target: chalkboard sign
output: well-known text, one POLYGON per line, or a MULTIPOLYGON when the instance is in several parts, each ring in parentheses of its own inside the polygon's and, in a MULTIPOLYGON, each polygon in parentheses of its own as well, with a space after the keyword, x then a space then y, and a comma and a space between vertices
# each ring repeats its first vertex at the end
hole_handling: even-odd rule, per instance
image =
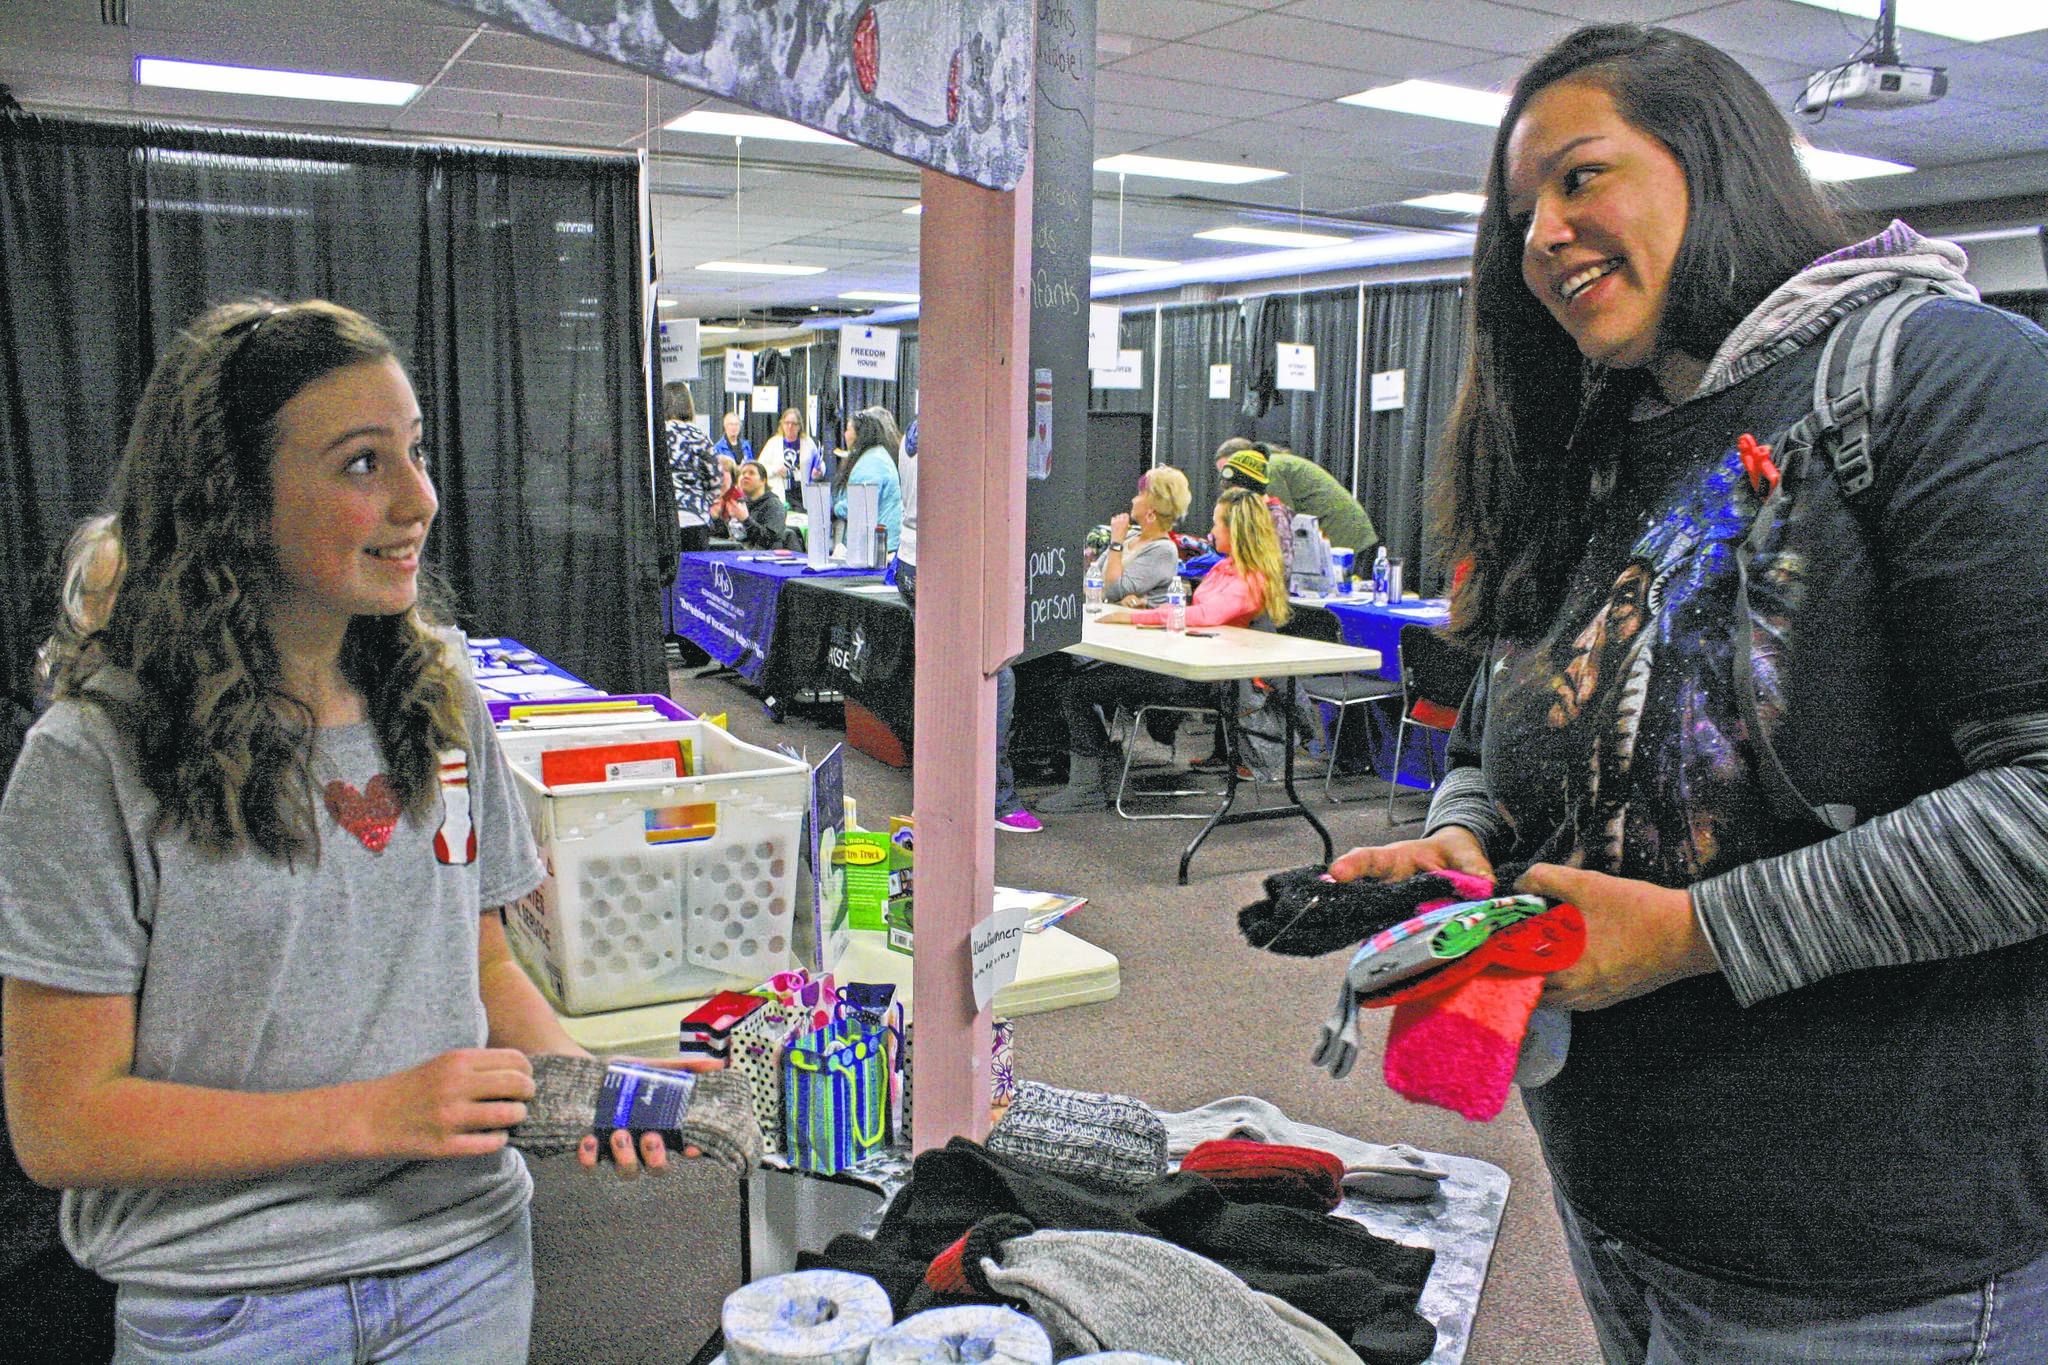
POLYGON ((1023 660, 1056 652, 1081 636, 1081 547, 1087 530, 1099 518, 1087 500, 1089 291, 1092 230, 1094 91, 1096 0, 1037 0, 1029 373, 1032 381, 1027 445, 1026 590, 1023 660))

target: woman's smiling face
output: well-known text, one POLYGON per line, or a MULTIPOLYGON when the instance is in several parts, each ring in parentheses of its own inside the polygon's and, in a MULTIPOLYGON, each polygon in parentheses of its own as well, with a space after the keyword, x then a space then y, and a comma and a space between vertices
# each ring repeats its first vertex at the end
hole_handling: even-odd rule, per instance
POLYGON ((1506 175, 1509 216, 1523 236, 1522 275, 1528 288, 1573 339, 1586 359, 1615 368, 1650 367, 1661 379, 1674 358, 1660 352, 1659 339, 1675 261, 1686 227, 1690 203, 1683 168, 1662 142, 1627 121, 1606 89, 1585 80, 1567 79, 1547 87, 1528 102, 1508 141, 1506 175))

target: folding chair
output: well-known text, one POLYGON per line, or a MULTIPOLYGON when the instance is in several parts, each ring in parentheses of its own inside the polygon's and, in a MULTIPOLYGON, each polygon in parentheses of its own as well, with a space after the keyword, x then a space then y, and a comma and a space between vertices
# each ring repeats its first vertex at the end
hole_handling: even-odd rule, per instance
MULTIPOLYGON (((1125 800, 1128 791, 1138 736, 1145 733, 1145 717, 1148 712, 1166 712, 1184 715, 1208 715, 1225 737, 1226 749, 1235 763, 1236 746, 1230 740, 1223 689, 1217 688, 1217 702, 1209 705, 1141 703, 1131 710, 1129 727, 1124 745, 1124 755, 1113 805, 1118 814, 1128 820, 1208 819, 1210 811, 1159 811, 1145 812, 1126 809, 1125 800)), ((1171 799, 1192 796, 1215 796, 1219 790, 1206 785, 1137 792, 1148 799, 1171 799)))
MULTIPOLYGON (((1402 689, 1399 681, 1390 681, 1362 671, 1309 676, 1297 680, 1298 700, 1313 707, 1322 734, 1326 753, 1324 790, 1326 799, 1339 803, 1332 786, 1345 720, 1351 706, 1374 706, 1400 698, 1402 689), (1327 723, 1322 707, 1334 707, 1337 713, 1334 728, 1327 723)), ((1343 643, 1341 625, 1332 613, 1319 607, 1301 606, 1292 614, 1288 623, 1280 629, 1283 634, 1338 644, 1343 643)), ((1369 765, 1374 776, 1383 778, 1369 745, 1369 765)))
MULTIPOLYGON (((1450 733, 1481 661, 1474 655, 1444 640, 1433 627, 1406 623, 1400 628, 1398 653, 1402 703, 1388 791, 1388 819, 1390 826, 1412 822, 1395 819, 1395 801, 1401 790, 1399 782, 1404 741, 1411 728, 1446 735, 1450 733)), ((1430 774, 1430 793, 1442 778, 1437 747, 1426 744, 1430 774)))

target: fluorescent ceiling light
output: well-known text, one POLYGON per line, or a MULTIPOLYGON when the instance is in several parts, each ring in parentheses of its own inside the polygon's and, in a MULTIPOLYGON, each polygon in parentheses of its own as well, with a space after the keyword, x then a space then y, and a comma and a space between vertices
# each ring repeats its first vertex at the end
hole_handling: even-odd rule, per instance
POLYGON ((787 120, 766 116, 699 109, 680 116, 664 125, 667 130, 699 134, 850 146, 846 140, 787 120))
MULTIPOLYGON (((2048 9, 2038 0, 1938 0, 1917 0, 1898 21, 1899 26, 1969 42, 1983 42, 2048 28, 2048 9)), ((1799 0, 1814 7, 1874 20, 1878 12, 1878 0, 1799 0)))
POLYGON ((1366 236, 1336 245, 1205 258, 1162 270, 1125 272, 1094 277, 1090 294, 1097 299, 1176 288, 1190 284, 1255 280, 1400 262, 1469 258, 1474 242, 1469 231, 1419 230, 1366 236))
POLYGON ((213 92, 392 106, 405 105, 419 92, 420 86, 407 82, 190 62, 139 56, 135 61, 135 81, 139 85, 213 92))
POLYGON ((1448 192, 1401 201, 1404 205, 1436 211, 1477 217, 1483 211, 1486 203, 1484 196, 1463 192, 1448 192))
POLYGON ((1090 264, 1093 269, 1115 271, 1155 269, 1166 268, 1179 264, 1173 261, 1113 255, 1091 255, 1090 264))
POLYGON ((924 206, 920 203, 916 203, 903 209, 902 213, 909 216, 921 216, 924 211, 924 206))
POLYGON ((1396 84, 1374 88, 1341 97, 1339 102, 1391 111, 1488 126, 1498 126, 1510 101, 1507 95, 1424 80, 1408 80, 1396 84))
POLYGON ((760 262, 727 261, 707 261, 694 267, 699 270, 725 273, 788 276, 802 276, 823 273, 827 267, 760 262))
POLYGON ((1284 177, 1286 172, 1267 168, 1129 154, 1121 154, 1095 160, 1095 171, 1229 185, 1245 184, 1284 177))
POLYGON ((1892 161, 1815 148, 1802 144, 1796 149, 1809 174, 1818 181, 1839 182, 1913 172, 1916 167, 1892 161))
POLYGON ((1202 239, 1285 248, 1301 248, 1338 245, 1348 242, 1351 238, 1336 235, 1251 227, 1223 227, 1196 232, 1195 236, 1202 239))
POLYGON ((880 290, 856 290, 843 292, 837 296, 842 299, 886 303, 919 303, 919 295, 915 293, 880 290))

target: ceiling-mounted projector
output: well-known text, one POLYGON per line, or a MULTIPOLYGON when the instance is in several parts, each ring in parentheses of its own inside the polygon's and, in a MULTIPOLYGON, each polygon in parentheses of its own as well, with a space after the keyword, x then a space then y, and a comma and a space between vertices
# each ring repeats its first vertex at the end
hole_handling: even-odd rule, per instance
POLYGON ((1817 113, 1831 106, 1865 109, 1887 109, 1932 103, 1947 94, 1948 79, 1944 69, 1872 61, 1857 61, 1811 74, 1794 108, 1801 113, 1817 113))
POLYGON ((1867 60, 1861 57, 1811 74, 1794 106, 1800 114, 1818 114, 1833 106, 1863 109, 1887 109, 1927 104, 1942 98, 1948 90, 1948 78, 1943 68, 1903 65, 1896 40, 1895 0, 1880 0, 1873 42, 1877 50, 1867 60))

